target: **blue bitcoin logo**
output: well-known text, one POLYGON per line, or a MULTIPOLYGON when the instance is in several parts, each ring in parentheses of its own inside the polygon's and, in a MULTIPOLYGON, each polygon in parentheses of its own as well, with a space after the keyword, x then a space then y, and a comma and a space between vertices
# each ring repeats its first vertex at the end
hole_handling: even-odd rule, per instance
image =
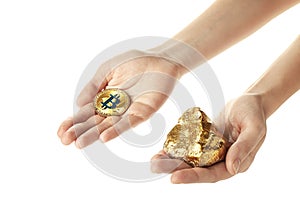
POLYGON ((103 110, 104 109, 112 109, 116 108, 116 107, 120 102, 120 96, 119 94, 115 94, 115 95, 110 94, 110 96, 105 102, 101 102, 103 110))

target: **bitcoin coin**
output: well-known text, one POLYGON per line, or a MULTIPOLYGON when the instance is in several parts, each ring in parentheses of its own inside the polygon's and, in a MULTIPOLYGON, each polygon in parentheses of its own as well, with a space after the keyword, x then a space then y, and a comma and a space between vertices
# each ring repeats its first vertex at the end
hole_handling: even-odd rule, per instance
POLYGON ((105 117, 109 116, 113 116, 122 115, 128 108, 130 104, 130 97, 122 90, 114 88, 110 89, 106 89, 98 93, 95 97, 94 102, 94 106, 96 113, 100 115, 105 117))

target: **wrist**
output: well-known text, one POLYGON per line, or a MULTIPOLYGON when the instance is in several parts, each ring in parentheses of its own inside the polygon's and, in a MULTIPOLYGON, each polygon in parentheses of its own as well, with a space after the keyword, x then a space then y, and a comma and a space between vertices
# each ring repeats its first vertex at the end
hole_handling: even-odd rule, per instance
POLYGON ((168 59, 168 58, 155 55, 158 60, 157 66, 158 64, 159 66, 160 67, 155 70, 166 74, 169 75, 178 80, 187 72, 185 67, 184 67, 177 63, 172 60, 168 59))
POLYGON ((166 60, 170 61, 178 65, 179 76, 181 77, 181 76, 197 67, 198 66, 206 61, 205 57, 195 49, 189 45, 185 43, 172 39, 171 39, 166 42, 160 45, 149 50, 147 51, 150 53, 154 54, 154 55, 165 59, 166 60))
POLYGON ((284 101, 285 100, 280 93, 277 92, 277 88, 273 86, 267 85, 260 86, 259 82, 257 85, 252 86, 248 89, 246 90, 245 94, 254 96, 261 105, 261 107, 267 120, 278 108, 284 101))
POLYGON ((267 100, 267 92, 263 91, 247 90, 247 91, 243 93, 243 96, 251 97, 256 104, 257 105, 258 105, 263 112, 266 119, 271 115, 269 109, 271 108, 267 105, 269 104, 267 100))
POLYGON ((291 96, 300 89, 300 75, 299 71, 300 61, 300 54, 299 50, 300 46, 300 36, 292 44, 270 67, 247 91, 249 93, 256 93, 261 95, 265 112, 267 118, 274 112, 291 96))
MULTIPOLYGON (((152 51, 146 50, 148 51, 143 51, 135 49, 134 49, 127 52, 118 56, 118 60, 124 63, 125 62, 133 60, 139 65, 143 65, 146 66, 148 71, 157 72, 163 73, 171 76, 176 79, 180 79, 181 77, 185 72, 186 68, 182 67, 181 65, 177 63, 173 60, 167 57, 163 57, 160 53, 152 51)), ((139 72, 141 71, 136 71, 139 72)))

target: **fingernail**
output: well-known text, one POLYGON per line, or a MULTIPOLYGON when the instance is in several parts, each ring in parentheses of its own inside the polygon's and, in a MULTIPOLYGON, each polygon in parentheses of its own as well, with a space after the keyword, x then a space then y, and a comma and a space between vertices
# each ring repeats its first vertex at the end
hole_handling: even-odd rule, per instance
POLYGON ((154 160, 151 161, 151 166, 150 166, 152 174, 153 173, 159 173, 158 169, 159 170, 157 163, 160 161, 154 160))
POLYGON ((234 175, 235 174, 237 174, 239 170, 240 166, 240 160, 238 159, 236 159, 233 164, 234 175))
POLYGON ((102 136, 101 134, 99 138, 102 143, 105 143, 106 142, 106 138, 104 136, 103 138, 103 134, 102 136))
POLYGON ((180 181, 180 178, 178 176, 179 174, 175 172, 175 173, 172 174, 171 179, 171 183, 175 184, 179 184, 183 182, 180 181))
POLYGON ((80 142, 81 141, 76 140, 75 142, 75 146, 79 149, 82 149, 83 148, 80 142))

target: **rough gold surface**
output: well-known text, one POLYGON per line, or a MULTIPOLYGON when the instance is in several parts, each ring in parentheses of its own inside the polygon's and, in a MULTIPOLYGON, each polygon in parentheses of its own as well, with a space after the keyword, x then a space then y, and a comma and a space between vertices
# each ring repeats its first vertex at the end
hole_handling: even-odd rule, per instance
POLYGON ((97 113, 102 116, 106 117, 107 116, 111 116, 122 115, 128 108, 130 104, 130 98, 123 90, 117 89, 113 88, 115 89, 106 89, 102 91, 97 94, 94 100, 94 106, 96 113, 97 113))
POLYGON ((213 125, 211 120, 207 116, 201 109, 197 107, 193 107, 184 112, 183 115, 179 118, 178 122, 168 134, 167 139, 164 144, 164 150, 170 157, 183 160, 187 163, 193 167, 198 167, 209 166, 224 159, 227 149, 228 144, 225 139, 221 136, 213 125))

